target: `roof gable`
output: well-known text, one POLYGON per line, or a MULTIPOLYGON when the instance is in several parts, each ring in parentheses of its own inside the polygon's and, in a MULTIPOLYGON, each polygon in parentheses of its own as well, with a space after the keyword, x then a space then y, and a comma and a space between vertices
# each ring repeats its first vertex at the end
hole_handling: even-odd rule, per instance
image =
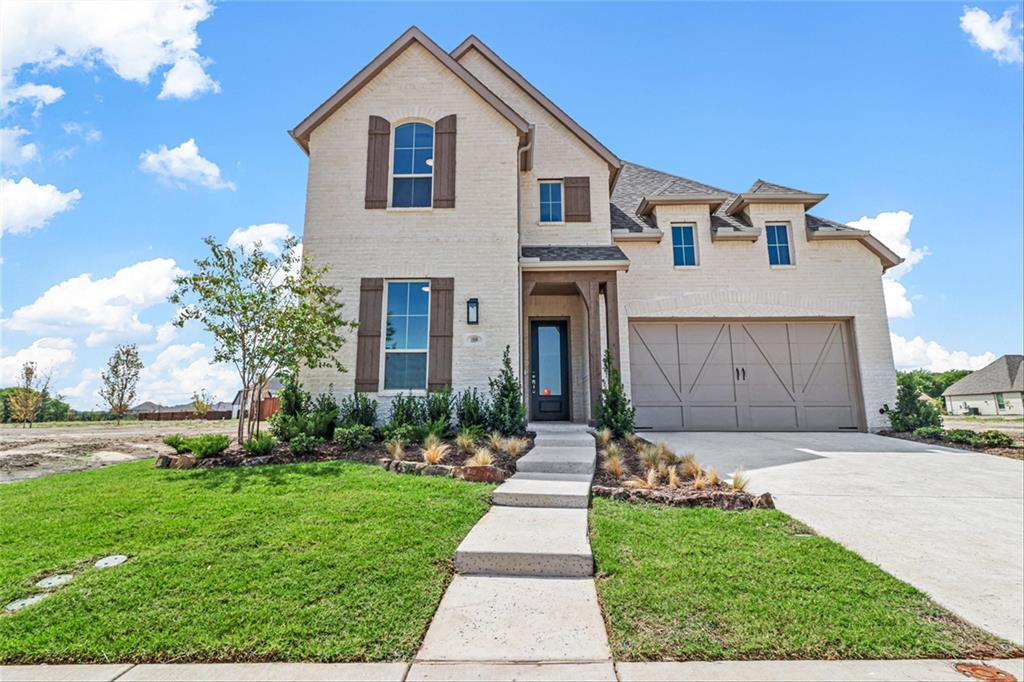
POLYGON ((1020 355, 1004 355, 983 368, 975 371, 951 385, 943 392, 943 396, 950 396, 1020 391, 1024 390, 1024 373, 1022 367, 1024 356, 1020 355))
POLYGON ((414 25, 400 36, 335 93, 312 112, 289 133, 305 152, 309 153, 309 141, 312 131, 359 91, 411 45, 418 44, 439 61, 512 124, 524 141, 529 133, 529 123, 485 86, 474 76, 414 25))
POLYGON ((807 192, 759 179, 745 192, 738 195, 729 203, 724 212, 729 215, 734 215, 753 203, 757 202, 772 203, 801 203, 807 210, 823 200, 829 195, 807 192))
POLYGON ((474 35, 470 35, 457 47, 451 52, 451 56, 457 61, 468 52, 474 49, 503 74, 563 125, 590 149, 605 161, 611 170, 611 181, 613 185, 623 163, 619 158, 555 104, 478 38, 474 35))

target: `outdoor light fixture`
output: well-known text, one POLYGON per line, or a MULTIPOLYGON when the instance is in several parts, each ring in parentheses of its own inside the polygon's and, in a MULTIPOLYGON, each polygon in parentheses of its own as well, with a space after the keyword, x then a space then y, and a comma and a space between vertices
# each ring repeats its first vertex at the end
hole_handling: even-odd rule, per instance
POLYGON ((469 298, 466 304, 467 320, 467 324, 471 325, 475 325, 479 324, 479 302, 477 298, 469 298))

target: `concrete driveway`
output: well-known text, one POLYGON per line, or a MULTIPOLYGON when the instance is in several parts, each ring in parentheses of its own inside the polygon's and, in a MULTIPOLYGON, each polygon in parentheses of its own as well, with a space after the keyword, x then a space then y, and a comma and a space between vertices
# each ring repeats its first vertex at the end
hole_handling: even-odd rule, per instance
POLYGON ((1024 644, 1024 462, 984 454, 926 445, 864 433, 643 433, 649 441, 665 440, 678 452, 692 452, 703 465, 713 467, 724 477, 740 467, 750 474, 752 492, 771 491, 778 508, 838 542, 897 577, 928 593, 937 601, 970 622, 1018 644, 1024 644))

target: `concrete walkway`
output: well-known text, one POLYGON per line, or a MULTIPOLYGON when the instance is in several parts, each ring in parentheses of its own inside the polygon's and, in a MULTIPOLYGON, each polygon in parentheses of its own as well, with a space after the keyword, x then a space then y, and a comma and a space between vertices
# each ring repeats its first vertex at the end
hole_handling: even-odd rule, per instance
POLYGON ((560 679, 614 679, 609 646, 593 579, 593 559, 588 537, 587 509, 596 456, 595 442, 582 425, 530 425, 537 434, 534 449, 518 461, 516 474, 493 492, 493 507, 465 538, 456 551, 457 574, 441 602, 408 675, 408 679, 525 679, 555 675, 560 679))

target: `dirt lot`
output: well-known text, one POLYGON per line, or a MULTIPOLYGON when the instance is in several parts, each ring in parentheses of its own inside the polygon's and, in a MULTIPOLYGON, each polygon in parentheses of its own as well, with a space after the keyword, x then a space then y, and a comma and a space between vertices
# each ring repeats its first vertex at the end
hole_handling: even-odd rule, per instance
POLYGON ((175 433, 191 434, 216 433, 234 435, 237 423, 233 421, 134 421, 119 425, 111 423, 73 423, 53 426, 42 424, 28 428, 6 424, 0 425, 0 484, 58 473, 80 470, 122 462, 153 457, 158 454, 173 452, 161 442, 164 436, 175 433))
POLYGON ((1014 438, 1017 445, 1024 445, 1024 416, 998 417, 984 417, 954 416, 947 415, 942 417, 944 429, 967 429, 976 431, 995 430, 1009 434, 1014 438))

